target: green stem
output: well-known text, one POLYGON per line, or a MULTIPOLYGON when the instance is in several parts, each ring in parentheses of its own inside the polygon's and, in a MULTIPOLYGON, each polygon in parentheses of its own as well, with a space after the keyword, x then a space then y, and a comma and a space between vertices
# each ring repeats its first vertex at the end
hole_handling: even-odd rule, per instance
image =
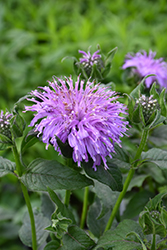
POLYGON ((127 177, 124 184, 123 189, 119 196, 113 209, 109 219, 107 225, 105 229, 105 231, 109 230, 111 228, 112 224, 117 212, 119 209, 121 203, 125 195, 132 178, 134 174, 135 170, 135 168, 137 164, 136 160, 138 160, 139 159, 144 148, 149 134, 149 130, 143 130, 143 132, 140 144, 137 151, 135 156, 134 158, 134 162, 131 167, 127 177))
MULTIPOLYGON (((36 235, 35 223, 32 207, 30 201, 29 195, 27 190, 23 183, 21 183, 21 187, 24 197, 28 210, 30 218, 31 225, 32 237, 32 248, 33 250, 37 250, 37 246, 36 235)), ((19 154, 17 148, 15 144, 12 149, 13 151, 14 156, 16 165, 16 170, 19 177, 22 176, 24 168, 21 163, 20 160, 19 154)))
POLYGON ((156 250, 156 237, 155 233, 153 233, 153 237, 152 241, 151 250, 156 250))
POLYGON ((26 188, 22 182, 21 185, 21 186, 24 197, 28 210, 30 218, 31 225, 32 239, 32 248, 33 250, 37 250, 37 246, 36 235, 35 223, 34 216, 32 208, 30 201, 28 192, 26 188))
POLYGON ((83 229, 85 224, 86 217, 88 204, 88 199, 89 191, 89 187, 85 187, 84 198, 83 204, 83 208, 81 217, 80 228, 83 229))
POLYGON ((15 159, 16 167, 16 171, 19 177, 22 176, 23 171, 23 167, 20 161, 20 159, 18 151, 16 146, 15 144, 12 148, 14 157, 15 159))
POLYGON ((70 190, 66 190, 65 199, 64 203, 67 207, 69 205, 71 192, 70 190))

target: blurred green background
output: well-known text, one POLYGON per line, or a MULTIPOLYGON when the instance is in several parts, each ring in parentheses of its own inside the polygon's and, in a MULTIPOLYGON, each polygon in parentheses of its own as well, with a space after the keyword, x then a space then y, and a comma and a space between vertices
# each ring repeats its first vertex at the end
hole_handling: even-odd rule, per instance
MULTIPOLYGON (((167 1, 165 0, 104 0, 73 0, 71 1, 63 0, 0 0, 0 109, 11 109, 16 101, 33 89, 47 84, 47 80, 51 80, 53 75, 60 77, 65 75, 68 76, 73 74, 73 62, 68 59, 62 62, 60 61, 66 56, 71 56, 80 57, 78 49, 86 51, 90 45, 92 53, 97 50, 97 44, 99 44, 104 55, 110 50, 117 46, 118 50, 114 58, 112 69, 108 77, 108 81, 113 81, 116 85, 116 89, 124 90, 125 86, 122 81, 122 72, 121 67, 124 61, 125 55, 129 52, 136 52, 140 50, 152 50, 157 52, 157 57, 167 57, 167 1)), ((22 219, 22 213, 24 209, 24 203, 19 186, 14 176, 7 176, 1 179, 0 184, 0 250, 13 250, 26 249, 22 245, 17 237, 17 232, 22 219), (4 214, 9 215, 4 218, 4 214), (11 223, 9 227, 7 223, 11 223)), ((45 146, 41 143, 30 152, 27 153, 26 160, 29 161, 40 156, 50 159, 57 159, 57 155, 51 147, 47 152, 45 146)), ((5 152, 0 153, 5 157, 11 157, 9 149, 5 152)), ((39 202, 38 196, 32 196, 31 200, 35 203, 39 202)))

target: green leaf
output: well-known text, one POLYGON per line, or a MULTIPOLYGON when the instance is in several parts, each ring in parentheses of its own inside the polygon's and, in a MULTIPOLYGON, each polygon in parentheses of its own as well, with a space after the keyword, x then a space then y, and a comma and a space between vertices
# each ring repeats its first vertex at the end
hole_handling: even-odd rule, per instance
POLYGON ((98 197, 96 197, 94 202, 93 203, 89 208, 87 218, 87 225, 89 229, 94 236, 98 238, 102 235, 104 231, 111 213, 111 206, 110 209, 108 209, 107 213, 100 218, 101 212, 102 207, 100 201, 98 197))
MULTIPOLYGON (((33 212, 34 212, 34 216, 35 222, 36 232, 37 242, 38 246, 45 242, 48 236, 48 232, 45 230, 43 229, 45 228, 50 224, 50 220, 47 218, 43 216, 43 214, 36 209, 34 209, 33 212)), ((20 228, 19 232, 19 236, 22 242, 27 246, 31 247, 32 245, 31 225, 30 222, 29 214, 27 213, 24 218, 22 227, 20 228)))
POLYGON ((127 205, 125 210, 122 216, 122 219, 129 219, 133 218, 139 214, 144 208, 148 201, 153 195, 152 193, 146 190, 143 190, 139 192, 134 194, 134 195, 127 205))
POLYGON ((52 216, 52 225, 46 228, 46 230, 56 233, 55 234, 58 239, 61 239, 65 233, 66 232, 67 232, 69 225, 72 224, 72 220, 68 218, 62 216, 61 212, 58 213, 57 210, 56 211, 52 216))
POLYGON ((47 244, 44 249, 45 250, 56 250, 60 248, 60 242, 56 240, 53 240, 47 244))
POLYGON ((9 173, 14 173, 15 169, 15 163, 10 161, 11 160, 6 159, 2 157, 0 157, 0 177, 1 177, 9 173))
POLYGON ((36 134, 33 130, 31 131, 23 138, 21 146, 21 154, 24 154, 28 148, 32 146, 36 143, 39 142, 39 138, 37 138, 37 132, 36 134))
POLYGON ((82 188, 89 185, 93 185, 93 181, 86 177, 86 176, 79 173, 75 170, 66 166, 65 166, 58 162, 54 160, 35 159, 37 160, 32 161, 28 167, 27 172, 21 177, 21 181, 25 184, 28 189, 35 191, 47 191, 47 187, 48 187, 53 190, 60 189, 66 189, 70 190, 82 188))
POLYGON ((96 195, 99 197, 101 204, 101 211, 99 216, 98 214, 98 219, 102 218, 109 210, 110 212, 112 207, 113 208, 119 195, 119 192, 115 191, 112 191, 110 187, 97 181, 95 181, 95 185, 94 187, 96 195), (109 197, 112 197, 112 199, 107 198, 109 197))
POLYGON ((139 218, 139 222, 141 226, 142 226, 145 233, 146 234, 157 234, 161 236, 161 237, 165 237, 167 234, 167 212, 164 208, 163 203, 162 205, 162 200, 167 194, 167 193, 161 193, 157 195, 147 203, 147 204, 144 211, 140 213, 139 218))
POLYGON ((24 131, 26 124, 26 123, 22 116, 18 113, 15 114, 15 115, 11 120, 12 131, 15 138, 20 137, 23 135, 23 131, 24 131))
POLYGON ((120 168, 123 169, 129 169, 130 167, 130 158, 128 153, 125 149, 120 147, 119 147, 116 143, 114 147, 115 153, 112 153, 112 158, 109 158, 107 159, 109 163, 114 164, 120 168))
POLYGON ((57 206, 58 208, 56 212, 58 213, 61 212, 61 213, 64 217, 69 218, 71 219, 73 223, 75 223, 75 219, 73 214, 70 209, 71 208, 69 208, 60 201, 62 200, 60 200, 55 192, 49 188, 48 187, 48 192, 52 200, 57 206))
POLYGON ((83 165, 83 167, 88 176, 97 180, 100 182, 104 183, 104 184, 109 186, 113 191, 121 191, 123 186, 122 183, 122 177, 121 172, 116 165, 110 162, 107 162, 108 168, 107 170, 105 169, 103 165, 97 166, 97 170, 95 171, 92 167, 93 164, 91 160, 88 163, 84 162, 83 165))
POLYGON ((167 127, 166 125, 163 125, 156 127, 152 132, 149 137, 149 142, 150 140, 152 144, 158 147, 165 147, 167 144, 167 127))
POLYGON ((101 246, 104 250, 108 250, 110 248, 114 250, 127 250, 142 249, 141 241, 142 239, 143 241, 143 236, 142 229, 138 223, 134 221, 130 220, 125 220, 121 222, 115 230, 109 230, 105 232, 103 236, 102 235, 97 243, 97 246, 93 249, 95 250, 100 248, 101 246), (137 237, 128 235, 132 232, 134 232, 139 236, 137 237), (140 237, 141 240, 139 240, 140 237))
POLYGON ((160 148, 153 148, 151 149, 146 152, 142 152, 142 155, 141 156, 143 160, 148 161, 154 163, 158 166, 159 166, 161 170, 166 169, 167 169, 167 151, 159 149, 160 148))
POLYGON ((71 226, 68 228, 68 232, 63 236, 63 245, 67 246, 67 249, 76 250, 87 250, 92 248, 95 244, 95 243, 88 235, 85 231, 76 226, 71 226))
POLYGON ((45 217, 49 218, 50 220, 51 218, 51 216, 55 210, 55 205, 50 198, 48 194, 49 193, 42 193, 41 196, 41 211, 45 217))
POLYGON ((134 176, 129 185, 127 191, 129 191, 134 187, 139 187, 140 188, 145 180, 145 179, 149 177, 148 173, 147 175, 145 174, 142 175, 141 173, 140 175, 134 176))
POLYGON ((144 82, 147 77, 145 77, 140 83, 130 94, 130 95, 134 100, 139 99, 139 98, 141 95, 142 92, 143 94, 145 87, 144 86, 144 82))
POLYGON ((113 48, 111 51, 109 51, 106 57, 106 61, 108 62, 109 60, 111 62, 114 56, 118 49, 118 47, 113 48))

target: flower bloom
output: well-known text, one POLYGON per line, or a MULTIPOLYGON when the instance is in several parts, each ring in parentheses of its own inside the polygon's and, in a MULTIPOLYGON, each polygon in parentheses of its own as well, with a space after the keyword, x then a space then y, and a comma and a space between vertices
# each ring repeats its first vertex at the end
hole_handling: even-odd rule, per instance
POLYGON ((96 171, 96 166, 101 165, 101 159, 104 163, 104 167, 107 168, 105 156, 110 156, 110 153, 114 152, 114 143, 121 143, 120 137, 124 135, 127 129, 126 126, 129 123, 119 114, 126 114, 126 106, 116 100, 118 97, 115 92, 102 88, 98 85, 94 85, 94 83, 89 81, 85 82, 78 77, 77 81, 74 83, 71 77, 63 79, 53 78, 53 82, 49 82, 49 86, 41 87, 39 88, 43 91, 37 90, 31 92, 32 98, 27 99, 35 103, 31 106, 26 106, 25 110, 36 112, 29 126, 35 126, 35 132, 39 131, 38 135, 42 134, 42 141, 47 144, 46 147, 51 143, 57 151, 61 152, 55 137, 57 137, 64 143, 68 143, 73 150, 73 155, 72 155, 74 162, 78 162, 78 167, 83 160, 88 162, 90 156, 93 160, 93 167, 96 171))
POLYGON ((147 54, 145 51, 139 52, 133 55, 129 53, 130 54, 127 54, 124 65, 121 67, 124 69, 131 67, 134 67, 134 73, 139 75, 140 77, 144 77, 150 74, 155 74, 155 76, 151 76, 145 79, 146 87, 148 88, 150 87, 152 83, 156 81, 161 87, 167 87, 167 63, 163 61, 163 58, 155 59, 154 58, 156 54, 156 52, 152 52, 151 49, 148 55, 147 54))
POLYGON ((13 115, 8 112, 8 110, 4 115, 4 113, 1 109, 0 118, 0 134, 2 134, 6 136, 7 137, 11 138, 10 125, 10 121, 13 115))

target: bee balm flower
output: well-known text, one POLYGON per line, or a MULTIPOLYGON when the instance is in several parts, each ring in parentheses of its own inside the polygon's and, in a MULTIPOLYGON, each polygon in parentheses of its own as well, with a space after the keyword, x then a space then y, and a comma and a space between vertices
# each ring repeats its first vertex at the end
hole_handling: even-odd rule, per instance
POLYGON ((152 84, 152 83, 156 81, 160 86, 161 88, 163 87, 167 88, 167 63, 163 61, 163 58, 155 59, 154 58, 156 54, 156 52, 154 52, 150 51, 148 55, 147 54, 144 50, 143 52, 139 52, 133 55, 134 54, 127 54, 124 65, 121 67, 124 69, 131 67, 133 67, 133 72, 138 75, 142 78, 146 76, 151 74, 155 74, 155 76, 151 76, 146 79, 145 82, 147 88, 149 88, 152 84))
POLYGON ((90 156, 94 162, 92 167, 96 170, 96 166, 100 165, 102 160, 106 169, 107 166, 105 157, 110 155, 114 150, 114 143, 121 143, 120 137, 122 137, 127 130, 126 126, 128 123, 120 114, 126 114, 126 106, 117 101, 118 97, 114 92, 101 87, 89 81, 85 82, 78 78, 75 84, 71 78, 65 78, 65 80, 57 78, 53 78, 53 82, 49 82, 49 86, 39 88, 42 90, 36 90, 31 92, 32 98, 28 99, 30 101, 36 103, 31 106, 26 106, 25 110, 36 112, 29 126, 35 126, 35 131, 39 131, 38 135, 42 134, 42 140, 47 145, 52 144, 57 151, 61 152, 56 139, 57 136, 63 143, 68 143, 73 150, 72 155, 74 162, 77 162, 79 167, 82 161, 88 162, 90 156))

